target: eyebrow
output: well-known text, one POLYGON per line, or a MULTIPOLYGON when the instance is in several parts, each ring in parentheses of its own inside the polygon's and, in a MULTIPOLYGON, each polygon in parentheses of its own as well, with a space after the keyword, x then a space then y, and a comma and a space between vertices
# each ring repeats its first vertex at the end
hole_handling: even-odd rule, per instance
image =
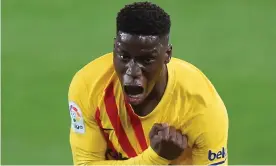
POLYGON ((142 49, 141 52, 152 53, 158 53, 158 49, 156 47, 154 48, 149 50, 147 49, 142 49))

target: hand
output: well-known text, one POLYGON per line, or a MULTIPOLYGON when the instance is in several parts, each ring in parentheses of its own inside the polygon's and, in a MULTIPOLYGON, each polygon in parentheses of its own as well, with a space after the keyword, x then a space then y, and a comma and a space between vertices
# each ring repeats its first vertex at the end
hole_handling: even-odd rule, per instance
POLYGON ((178 131, 173 127, 168 126, 168 124, 154 124, 149 134, 150 140, 150 145, 153 150, 160 156, 168 160, 173 160, 179 157, 184 150, 187 146, 187 137, 184 135, 182 135, 181 131, 178 131))

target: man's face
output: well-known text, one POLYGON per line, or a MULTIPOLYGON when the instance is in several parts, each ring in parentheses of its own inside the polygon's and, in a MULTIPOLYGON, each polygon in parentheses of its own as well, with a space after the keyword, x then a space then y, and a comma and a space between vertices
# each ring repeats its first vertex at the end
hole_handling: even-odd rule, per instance
POLYGON ((115 40, 114 47, 114 56, 113 61, 116 72, 119 78, 126 98, 130 104, 134 105, 138 105, 142 103, 152 90, 155 85, 163 75, 162 76, 162 72, 166 65, 169 61, 171 56, 171 48, 168 44, 168 36, 161 39, 157 36, 142 36, 132 35, 125 33, 119 32, 115 40))

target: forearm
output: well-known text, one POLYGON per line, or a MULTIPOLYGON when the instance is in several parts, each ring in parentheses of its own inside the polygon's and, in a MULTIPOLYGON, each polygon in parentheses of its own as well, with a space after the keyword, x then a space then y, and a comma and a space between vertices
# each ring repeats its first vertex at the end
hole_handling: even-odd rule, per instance
POLYGON ((136 157, 125 160, 104 160, 86 161, 75 161, 75 165, 168 165, 170 161, 163 158, 159 156, 150 148, 149 148, 141 154, 136 157))

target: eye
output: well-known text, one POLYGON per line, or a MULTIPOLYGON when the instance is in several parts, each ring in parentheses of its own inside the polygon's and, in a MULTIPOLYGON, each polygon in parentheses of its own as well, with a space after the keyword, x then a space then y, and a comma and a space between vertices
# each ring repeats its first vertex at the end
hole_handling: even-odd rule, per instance
POLYGON ((156 60, 154 58, 150 57, 143 59, 143 62, 146 64, 150 64, 154 62, 156 60))
POLYGON ((123 53, 119 53, 118 55, 121 60, 125 62, 129 61, 131 58, 130 56, 123 53))

